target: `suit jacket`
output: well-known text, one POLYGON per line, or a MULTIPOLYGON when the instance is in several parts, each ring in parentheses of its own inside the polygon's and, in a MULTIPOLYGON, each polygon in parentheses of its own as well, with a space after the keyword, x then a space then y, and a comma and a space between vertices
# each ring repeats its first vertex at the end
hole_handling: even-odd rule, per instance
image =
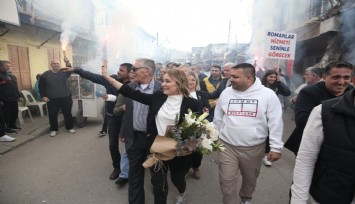
MULTIPOLYGON (((126 151, 131 147, 134 142, 134 138, 133 119, 133 102, 131 98, 127 97, 125 99, 126 112, 123 115, 120 132, 120 136, 124 137, 125 141, 125 145, 126 151)), ((153 93, 154 93, 159 90, 161 90, 161 84, 158 80, 154 80, 154 84, 153 93)), ((134 89, 138 86, 138 83, 134 82, 131 83, 127 85, 134 89)))
MULTIPOLYGON (((294 130, 288 139, 283 146, 292 151, 296 155, 297 155, 300 145, 302 138, 303 132, 306 125, 311 112, 313 109, 324 101, 330 99, 337 97, 329 92, 328 92, 323 81, 318 82, 318 83, 310 85, 302 89, 298 95, 295 105, 295 120, 296 126, 294 130)), ((352 89, 350 85, 344 93, 352 89)))
MULTIPOLYGON (((147 136, 149 136, 149 140, 147 145, 147 149, 149 150, 154 140, 158 133, 156 125, 155 118, 158 112, 167 99, 168 96, 161 91, 157 91, 152 94, 146 94, 134 89, 127 85, 123 85, 119 91, 123 95, 134 100, 149 106, 149 110, 147 120, 147 136)), ((195 99, 190 97, 184 97, 181 105, 179 122, 182 122, 186 113, 188 113, 188 109, 191 109, 192 112, 199 112, 199 108, 200 106, 199 102, 195 99)), ((133 142, 128 144, 126 140, 126 151, 132 146, 133 142)), ((133 129, 133 124, 132 126, 132 137, 134 142, 133 129)), ((133 116, 133 110, 132 113, 133 116)), ((123 133, 126 134, 128 133, 123 133)))
MULTIPOLYGON (((208 101, 209 97, 208 98, 208 93, 204 91, 196 91, 197 99, 198 100, 200 105, 199 110, 200 113, 202 113, 204 108, 208 108, 209 111, 211 111, 211 108, 208 101)), ((207 120, 211 122, 214 119, 210 117, 210 114, 207 118, 207 120)))

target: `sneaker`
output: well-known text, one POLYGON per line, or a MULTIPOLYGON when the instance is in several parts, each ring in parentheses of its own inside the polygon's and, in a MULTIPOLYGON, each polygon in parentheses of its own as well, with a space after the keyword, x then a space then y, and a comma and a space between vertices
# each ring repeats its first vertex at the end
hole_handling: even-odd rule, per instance
POLYGON ((77 132, 73 129, 69 129, 68 132, 72 134, 76 133, 77 132))
POLYGON ((114 180, 118 178, 119 177, 120 171, 119 169, 114 169, 109 178, 112 180, 114 180))
POLYGON ((193 169, 194 173, 193 171, 193 177, 196 179, 200 179, 201 178, 201 174, 199 168, 193 169))
POLYGON ((125 178, 119 177, 117 181, 114 183, 117 185, 121 186, 121 187, 125 185, 127 182, 128 184, 128 178, 125 178))
POLYGON ((98 135, 101 137, 104 136, 108 135, 107 134, 107 132, 105 131, 100 131, 98 135))
POLYGON ((50 137, 53 137, 57 135, 57 131, 51 131, 50 133, 50 137))
POLYGON ((11 137, 7 135, 4 135, 0 137, 0 141, 3 142, 12 142, 16 140, 16 138, 11 137))
POLYGON ((9 128, 5 130, 5 133, 11 134, 15 134, 18 132, 12 129, 9 128))
POLYGON ((176 198, 176 204, 185 204, 186 202, 186 190, 183 194, 179 193, 179 194, 176 198))
POLYGON ((22 129, 22 128, 15 126, 13 127, 11 127, 9 128, 15 131, 21 131, 22 129))
POLYGON ((264 165, 267 166, 271 166, 272 164, 272 162, 267 159, 267 156, 265 156, 262 160, 264 165))
POLYGON ((242 199, 241 204, 252 204, 251 199, 247 199, 243 201, 242 199))

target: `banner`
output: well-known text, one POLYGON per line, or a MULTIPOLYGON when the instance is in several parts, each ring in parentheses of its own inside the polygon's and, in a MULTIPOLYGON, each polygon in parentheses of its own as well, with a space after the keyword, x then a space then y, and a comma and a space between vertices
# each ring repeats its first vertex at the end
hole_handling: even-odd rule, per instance
POLYGON ((296 34, 294 33, 286 33, 270 31, 266 33, 266 58, 277 59, 294 60, 295 56, 296 42, 296 34))

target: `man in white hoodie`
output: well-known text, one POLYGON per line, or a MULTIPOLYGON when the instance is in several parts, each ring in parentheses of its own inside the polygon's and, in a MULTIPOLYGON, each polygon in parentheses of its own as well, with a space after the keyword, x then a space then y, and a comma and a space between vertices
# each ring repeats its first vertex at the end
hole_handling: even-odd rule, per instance
POLYGON ((242 180, 242 184, 239 194, 242 204, 251 204, 252 195, 255 189, 261 166, 262 158, 264 157, 265 141, 269 135, 271 152, 267 156, 269 161, 277 161, 281 156, 281 151, 283 146, 282 137, 283 130, 282 109, 280 102, 276 94, 272 90, 267 88, 262 85, 259 79, 255 77, 255 69, 252 64, 244 63, 236 65, 232 68, 230 81, 232 86, 227 88, 221 94, 215 110, 214 124, 220 131, 220 141, 226 149, 218 154, 219 163, 219 171, 220 185, 224 204, 233 204, 237 203, 237 180, 238 170, 241 170, 242 180))

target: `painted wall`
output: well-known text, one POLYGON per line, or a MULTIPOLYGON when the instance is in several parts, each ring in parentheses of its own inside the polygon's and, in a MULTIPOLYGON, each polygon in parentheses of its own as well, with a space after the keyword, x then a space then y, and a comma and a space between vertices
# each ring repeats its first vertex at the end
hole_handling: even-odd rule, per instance
MULTIPOLYGON (((48 55, 47 50, 48 48, 53 49, 61 50, 61 46, 58 35, 43 45, 43 46, 39 47, 46 39, 42 37, 31 35, 27 33, 22 33, 18 31, 10 30, 9 32, 0 38, 0 60, 9 60, 9 55, 7 47, 8 44, 26 47, 28 48, 29 61, 31 73, 31 82, 33 87, 36 81, 36 75, 45 71, 49 69, 48 55)), ((65 54, 72 63, 72 50, 69 46, 65 54)), ((65 64, 63 60, 63 53, 61 53, 61 65, 64 67, 65 64)))

